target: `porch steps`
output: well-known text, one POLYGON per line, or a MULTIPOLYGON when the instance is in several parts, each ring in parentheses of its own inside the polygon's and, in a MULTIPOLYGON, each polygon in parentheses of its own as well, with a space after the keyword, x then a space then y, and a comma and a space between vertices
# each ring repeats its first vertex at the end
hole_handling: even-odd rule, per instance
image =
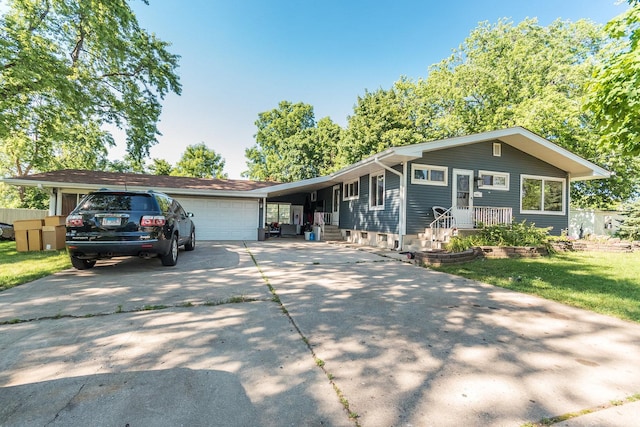
POLYGON ((322 240, 329 241, 343 241, 344 239, 340 230, 338 226, 334 225, 325 224, 324 227, 324 231, 322 236, 322 240))
POLYGON ((413 236, 409 235, 405 237, 403 250, 414 252, 419 251, 427 251, 435 249, 442 249, 453 234, 453 229, 441 229, 433 236, 433 232, 430 228, 426 228, 424 233, 419 233, 413 236))

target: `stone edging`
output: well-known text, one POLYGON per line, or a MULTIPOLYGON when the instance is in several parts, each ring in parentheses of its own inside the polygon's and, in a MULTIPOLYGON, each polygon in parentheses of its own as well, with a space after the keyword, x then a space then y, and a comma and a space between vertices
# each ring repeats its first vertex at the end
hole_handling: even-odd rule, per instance
POLYGON ((547 249, 543 247, 527 247, 495 246, 483 246, 473 248, 462 252, 452 253, 442 251, 424 252, 419 252, 415 253, 416 264, 427 266, 439 266, 445 264, 454 264, 468 262, 478 258, 490 258, 494 259, 501 258, 530 258, 548 255, 547 249))
MULTIPOLYGON (((453 253, 442 251, 416 252, 415 255, 416 264, 426 266, 439 266, 445 264, 454 264, 468 262, 478 258, 490 258, 494 259, 503 258, 531 258, 549 255, 547 249, 543 247, 523 247, 501 246, 481 246, 461 252, 453 253)), ((635 251, 640 251, 640 242, 601 242, 580 240, 578 241, 558 241, 551 244, 556 251, 579 251, 631 253, 635 251)))
POLYGON ((618 241, 614 242, 604 241, 604 242, 584 240, 576 240, 574 241, 561 241, 553 242, 552 244, 555 250, 560 251, 577 251, 600 252, 607 252, 630 253, 636 251, 640 251, 640 242, 635 241, 633 242, 620 242, 618 241))

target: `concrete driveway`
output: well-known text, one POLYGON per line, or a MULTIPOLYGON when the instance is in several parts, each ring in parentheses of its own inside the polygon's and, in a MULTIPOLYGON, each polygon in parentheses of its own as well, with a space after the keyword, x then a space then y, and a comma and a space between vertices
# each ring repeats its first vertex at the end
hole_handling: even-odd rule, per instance
MULTIPOLYGON (((468 425, 519 426, 566 414, 608 406, 640 392, 640 326, 422 268, 372 253, 324 243, 276 238, 265 242, 200 242, 195 252, 181 252, 176 268, 161 267, 158 260, 119 259, 82 272, 70 270, 0 293, 0 426, 83 425, 118 426, 450 426, 468 425)), ((637 401, 557 423, 563 426, 625 426, 637 421, 640 405, 637 401)))

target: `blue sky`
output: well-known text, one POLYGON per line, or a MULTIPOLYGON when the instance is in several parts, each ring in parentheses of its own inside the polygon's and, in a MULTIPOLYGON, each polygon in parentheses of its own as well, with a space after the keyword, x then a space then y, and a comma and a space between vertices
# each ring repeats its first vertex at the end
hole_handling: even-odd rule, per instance
MULTIPOLYGON (((151 151, 151 157, 165 159, 174 165, 188 145, 203 142, 226 159, 225 170, 231 179, 239 179, 242 171, 246 170, 245 149, 254 145, 255 123, 259 113, 275 108, 281 100, 307 103, 314 107, 316 120, 327 116, 344 127, 359 95, 381 88, 388 88, 403 75, 415 79, 427 76, 429 66, 447 57, 482 20, 494 23, 504 16, 516 23, 528 17, 536 17, 543 26, 559 18, 574 21, 584 18, 603 24, 626 9, 628 4, 616 4, 616 0, 577 0, 411 1, 407 0, 377 1, 209 0, 150 0, 148 6, 140 1, 133 2, 133 7, 142 26, 172 44, 169 51, 181 55, 179 72, 183 89, 181 97, 170 95, 165 99, 159 128, 163 135, 151 151)), ((124 150, 122 143, 109 154, 112 159, 121 158, 124 150)))

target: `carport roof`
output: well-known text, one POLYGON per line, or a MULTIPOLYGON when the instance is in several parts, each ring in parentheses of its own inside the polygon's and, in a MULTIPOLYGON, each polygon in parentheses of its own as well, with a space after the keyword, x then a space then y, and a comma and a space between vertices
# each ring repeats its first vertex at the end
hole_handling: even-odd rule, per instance
POLYGON ((244 180, 212 179, 155 175, 67 169, 30 175, 22 177, 8 178, 1 180, 8 184, 14 185, 69 188, 81 190, 93 190, 101 188, 138 190, 143 189, 154 189, 168 193, 186 195, 219 195, 249 197, 264 197, 267 193, 260 190, 276 184, 272 182, 264 182, 244 180))

